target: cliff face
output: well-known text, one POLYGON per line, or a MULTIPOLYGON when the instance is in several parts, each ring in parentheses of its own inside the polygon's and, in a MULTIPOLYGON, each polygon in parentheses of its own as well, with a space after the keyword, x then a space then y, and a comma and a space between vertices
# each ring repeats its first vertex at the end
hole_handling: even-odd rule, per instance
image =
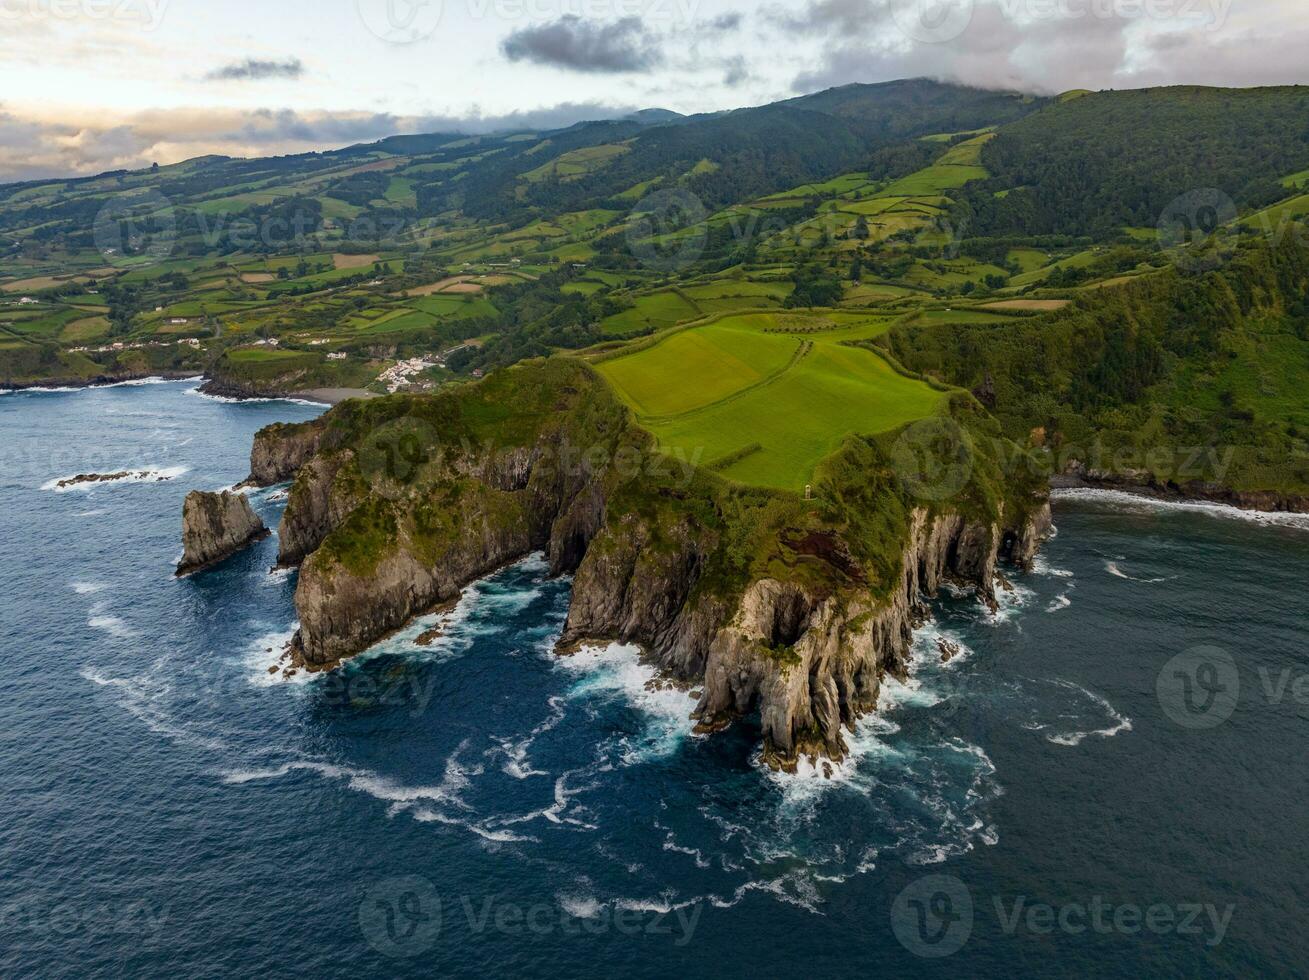
POLYGON ((222 561, 270 533, 255 513, 246 497, 238 493, 224 492, 218 494, 194 491, 186 497, 183 512, 183 532, 184 556, 177 569, 177 576, 188 575, 222 561))
POLYGON ((839 760, 846 751, 843 731, 875 706, 885 674, 903 675, 914 623, 922 616, 921 598, 949 579, 975 586, 984 598, 992 598, 998 559, 1029 563, 1049 527, 1049 509, 1025 487, 1016 496, 997 491, 993 473, 982 466, 955 505, 917 504, 896 478, 892 456, 878 439, 853 439, 818 482, 818 501, 728 484, 709 473, 671 469, 589 368, 572 361, 550 361, 454 394, 423 398, 401 396, 338 407, 318 423, 261 432, 253 468, 267 480, 284 477, 294 460, 302 460, 281 528, 283 562, 303 561, 295 600, 301 624, 292 652, 310 670, 329 669, 419 615, 454 598, 471 582, 535 551, 547 553, 553 573, 574 573, 573 602, 558 647, 563 654, 589 642, 634 642, 671 679, 704 687, 694 715, 708 732, 758 710, 764 726, 765 757, 773 766, 792 767, 802 753, 839 760))
POLYGON ((754 580, 733 603, 694 593, 703 540, 694 535, 677 536, 681 547, 652 549, 641 524, 625 518, 612 538, 598 540, 575 575, 572 602, 561 648, 600 638, 640 643, 663 670, 684 681, 704 686, 695 714, 702 731, 716 731, 757 710, 764 729, 764 759, 777 768, 792 769, 801 754, 838 760, 847 752, 843 732, 876 707, 883 676, 905 676, 913 628, 927 614, 921 598, 935 595, 944 580, 973 585, 985 599, 993 596, 997 560, 1007 543, 1011 560, 1029 562, 1051 525, 1047 503, 1024 516, 1015 528, 971 523, 958 514, 930 514, 926 508, 914 509, 897 581, 887 596, 877 597, 853 582, 839 590, 767 578, 754 580))
POLYGON ((325 427, 316 420, 299 425, 274 424, 261 430, 255 436, 251 454, 251 474, 247 481, 251 486, 268 487, 292 479, 317 452, 325 427))

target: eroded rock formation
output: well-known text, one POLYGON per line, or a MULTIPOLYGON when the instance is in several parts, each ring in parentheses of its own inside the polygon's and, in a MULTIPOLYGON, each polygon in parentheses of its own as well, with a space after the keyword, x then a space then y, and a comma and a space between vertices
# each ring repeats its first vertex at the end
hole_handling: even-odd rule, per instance
POLYGON ((884 676, 904 676, 914 627, 924 616, 922 601, 947 580, 970 585, 991 600, 1000 559, 1028 564, 1049 528, 1049 506, 1027 486, 1007 488, 982 458, 969 485, 952 502, 918 502, 896 476, 893 456, 879 438, 852 439, 817 483, 816 499, 737 486, 703 471, 671 467, 588 368, 574 361, 549 361, 509 378, 432 398, 401 396, 339 407, 317 423, 264 430, 256 441, 254 472, 264 482, 278 482, 300 461, 280 533, 283 562, 302 562, 295 602, 302 626, 292 646, 296 663, 311 670, 329 669, 434 607, 455 599, 469 583, 534 552, 546 553, 554 574, 573 573, 573 602, 558 647, 562 655, 593 642, 636 643, 667 678, 701 690, 694 716, 706 732, 757 712, 763 724, 765 760, 780 768, 793 768, 802 754, 839 760, 846 752, 845 734, 860 716, 875 709, 884 676))
POLYGON ((270 533, 243 494, 230 492, 212 493, 194 490, 186 498, 183 511, 183 533, 184 555, 177 569, 177 576, 189 575, 217 564, 270 533))

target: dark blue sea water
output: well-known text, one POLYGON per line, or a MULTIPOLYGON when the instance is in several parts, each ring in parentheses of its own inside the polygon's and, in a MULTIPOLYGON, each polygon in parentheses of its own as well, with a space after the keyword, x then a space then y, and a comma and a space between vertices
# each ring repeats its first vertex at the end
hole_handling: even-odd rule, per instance
MULTIPOLYGON (((1154 506, 1061 501, 1058 536, 993 617, 968 596, 947 597, 921 638, 912 683, 889 685, 883 711, 853 735, 854 757, 833 779, 772 776, 757 765, 751 725, 708 740, 691 736, 686 695, 650 690, 634 651, 617 648, 561 662, 548 652, 566 611, 569 587, 529 560, 470 590, 432 648, 412 644, 428 619, 327 679, 285 681, 267 671, 293 627, 293 577, 270 575, 272 539, 202 577, 173 580, 186 490, 229 486, 245 476, 251 435, 265 423, 308 418, 318 409, 286 402, 222 404, 177 383, 0 396, 0 539, 3 543, 0 757, 0 976, 719 976, 1304 976, 1309 952, 1303 925, 1309 882, 1307 783, 1309 531, 1154 506), (149 468, 173 479, 58 492, 43 488, 62 475, 149 468), (934 641, 945 635, 966 653, 943 667, 934 641)), ((271 525, 281 506, 274 491, 252 497, 271 525)))

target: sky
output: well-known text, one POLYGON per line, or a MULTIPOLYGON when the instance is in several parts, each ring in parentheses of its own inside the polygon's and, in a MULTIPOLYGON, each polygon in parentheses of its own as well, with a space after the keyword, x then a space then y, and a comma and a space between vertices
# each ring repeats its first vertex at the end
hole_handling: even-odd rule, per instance
POLYGON ((555 127, 655 107, 690 113, 757 105, 842 84, 925 76, 977 86, 1051 94, 1076 88, 1131 88, 1166 84, 1251 85, 1309 83, 1306 0, 591 0, 0 0, 0 181, 81 175, 174 162, 208 153, 259 156, 332 148, 400 133, 555 127))

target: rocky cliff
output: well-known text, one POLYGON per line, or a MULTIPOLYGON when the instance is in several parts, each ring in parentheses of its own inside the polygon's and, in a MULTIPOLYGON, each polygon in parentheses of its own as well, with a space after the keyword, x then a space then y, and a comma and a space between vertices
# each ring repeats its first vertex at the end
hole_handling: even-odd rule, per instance
POLYGON ((835 536, 808 537, 799 555, 828 564, 819 575, 754 579, 738 596, 726 597, 696 589, 696 575, 704 560, 702 538, 688 527, 673 531, 674 548, 650 546, 649 527, 629 518, 595 542, 575 575, 572 604, 560 646, 564 652, 585 642, 613 639, 640 644, 664 672, 704 690, 694 713, 701 731, 717 731, 758 710, 763 725, 765 760, 777 768, 793 768, 801 754, 838 760, 847 753, 843 732, 876 707, 882 680, 887 674, 904 678, 913 629, 928 613, 923 601, 947 581, 974 586, 985 600, 993 599, 997 562, 1001 555, 1018 564, 1029 564, 1051 525, 1048 504, 1040 504, 1011 526, 971 522, 957 513, 932 513, 925 507, 914 508, 897 576, 889 591, 876 595, 835 536))
POLYGON ((325 427, 319 419, 297 425, 273 424, 256 433, 251 453, 251 474, 247 481, 250 486, 267 487, 291 480, 316 453, 325 427))
POLYGON ((184 555, 177 569, 178 577, 191 574, 221 562, 253 542, 267 536, 269 532, 244 495, 230 492, 212 493, 193 491, 186 498, 183 510, 183 533, 184 555))
POLYGON ((329 669, 419 615, 454 598, 471 582, 534 551, 547 553, 553 573, 574 573, 572 606, 558 647, 565 654, 591 641, 637 643, 667 677, 704 690, 694 714, 706 732, 758 711, 769 764, 791 768, 802 754, 838 759, 846 753, 843 732, 876 704, 883 676, 904 674, 913 625, 923 616, 922 598, 948 579, 974 586, 984 598, 992 598, 998 560, 1029 562, 1049 526, 1049 508, 1031 486, 1008 487, 995 464, 979 456, 964 489, 946 503, 918 501, 898 473, 888 438, 852 438, 816 477, 817 499, 731 484, 708 472, 671 466, 588 366, 565 358, 518 367, 458 392, 428 397, 400 396, 339 406, 314 424, 277 427, 259 434, 254 470, 265 482, 283 478, 301 460, 282 526, 282 561, 302 563, 295 603, 302 624, 292 649, 298 664, 312 670, 329 669))

